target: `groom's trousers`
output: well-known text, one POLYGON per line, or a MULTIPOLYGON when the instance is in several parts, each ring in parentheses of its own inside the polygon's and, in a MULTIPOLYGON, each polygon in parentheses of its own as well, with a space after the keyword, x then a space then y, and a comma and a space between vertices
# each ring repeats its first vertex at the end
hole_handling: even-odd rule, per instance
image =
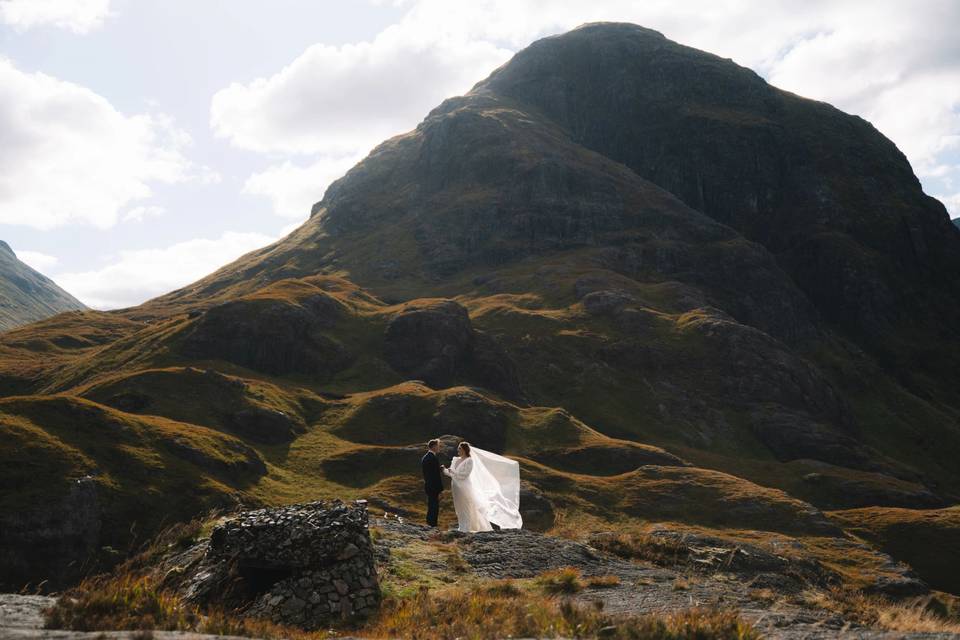
POLYGON ((429 526, 436 527, 438 522, 439 506, 439 492, 435 493, 427 493, 427 512, 426 521, 429 526))

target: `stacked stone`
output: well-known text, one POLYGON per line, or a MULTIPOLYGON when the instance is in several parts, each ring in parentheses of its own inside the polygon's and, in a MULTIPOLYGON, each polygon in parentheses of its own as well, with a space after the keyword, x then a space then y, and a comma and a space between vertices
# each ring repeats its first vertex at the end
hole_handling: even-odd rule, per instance
MULTIPOLYGON (((223 567, 228 565, 248 582, 254 599, 244 608, 249 615, 266 618, 278 623, 310 629, 321 628, 332 620, 368 616, 379 608, 381 594, 376 575, 365 500, 350 504, 332 500, 245 512, 219 526, 213 531, 204 564, 223 567)), ((213 570, 207 575, 225 575, 222 571, 213 570)))

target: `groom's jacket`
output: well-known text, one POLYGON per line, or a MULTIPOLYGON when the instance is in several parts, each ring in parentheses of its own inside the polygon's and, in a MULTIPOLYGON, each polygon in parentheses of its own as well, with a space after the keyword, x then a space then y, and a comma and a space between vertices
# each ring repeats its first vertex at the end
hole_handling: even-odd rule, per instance
POLYGON ((442 492, 443 488, 442 477, 439 460, 437 456, 432 451, 428 451, 423 457, 421 462, 425 491, 429 494, 436 494, 442 492))

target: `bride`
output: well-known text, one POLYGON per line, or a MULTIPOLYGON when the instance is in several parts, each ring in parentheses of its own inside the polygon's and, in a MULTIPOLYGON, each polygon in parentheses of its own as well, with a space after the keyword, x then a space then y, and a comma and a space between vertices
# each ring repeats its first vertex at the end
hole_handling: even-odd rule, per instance
POLYGON ((458 518, 458 530, 465 532, 491 531, 493 523, 502 529, 522 527, 522 519, 519 510, 519 465, 516 461, 473 447, 468 442, 461 442, 458 447, 458 457, 453 458, 450 468, 443 468, 443 473, 450 477, 455 510, 458 518))

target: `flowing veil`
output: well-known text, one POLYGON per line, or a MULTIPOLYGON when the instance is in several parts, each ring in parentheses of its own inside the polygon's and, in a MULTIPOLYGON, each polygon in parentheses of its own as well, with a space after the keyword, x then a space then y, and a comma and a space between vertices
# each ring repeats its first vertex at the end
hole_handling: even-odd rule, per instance
POLYGON ((474 461, 474 467, 470 477, 472 483, 488 521, 497 525, 503 529, 522 529, 522 518, 519 512, 519 496, 520 488, 519 463, 499 455, 471 446, 471 457, 474 461))

